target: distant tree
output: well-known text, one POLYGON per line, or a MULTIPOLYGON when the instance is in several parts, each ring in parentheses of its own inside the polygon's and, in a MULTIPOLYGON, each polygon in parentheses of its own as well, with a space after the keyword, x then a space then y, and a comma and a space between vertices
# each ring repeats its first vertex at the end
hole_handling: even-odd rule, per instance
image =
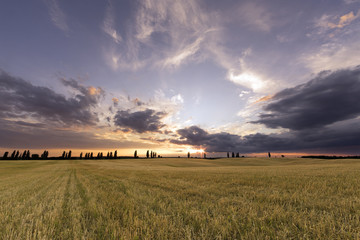
POLYGON ((14 150, 11 155, 11 159, 14 159, 15 158, 16 150, 14 150))
POLYGON ((271 158, 271 154, 272 153, 268 152, 268 157, 271 158))
POLYGON ((138 158, 137 154, 137 150, 135 150, 134 154, 134 158, 138 158))
POLYGON ((189 151, 187 156, 188 156, 189 159, 190 157, 190 153, 189 151))
POLYGON ((236 157, 235 156, 235 153, 233 151, 232 153, 232 158, 236 157))
POLYGON ((45 152, 47 151, 45 151, 41 154, 41 158, 44 159, 45 159, 45 152))
POLYGON ((82 159, 82 157, 83 153, 81 151, 80 156, 79 158, 82 159))
POLYGON ((66 152, 64 151, 63 150, 62 158, 64 159, 66 156, 66 152))
POLYGON ((93 152, 91 152, 90 157, 92 160, 93 156, 93 152))
POLYGON ((239 153, 236 153, 236 157, 239 158, 239 153))
POLYGON ((2 159, 5 160, 3 159, 7 159, 9 152, 5 152, 2 159))
POLYGON ((227 152, 227 158, 229 158, 229 152, 227 152))
POLYGON ((152 150, 151 152, 151 158, 153 158, 154 157, 153 152, 152 150))
POLYGON ((100 156, 102 159, 103 157, 103 153, 101 151, 100 156))
POLYGON ((27 159, 30 159, 30 150, 27 150, 27 159))
POLYGON ((286 156, 282 155, 280 156, 283 158, 286 156))
POLYGON ((206 153, 204 153, 204 159, 206 159, 206 153))
POLYGON ((19 154, 20 154, 18 150, 15 155, 15 159, 18 159, 19 158, 19 154))
POLYGON ((117 157, 117 150, 115 150, 114 155, 115 160, 117 157))
POLYGON ((111 151, 110 154, 110 158, 113 158, 113 155, 111 151))
POLYGON ((46 150, 45 149, 41 156, 42 159, 47 159, 48 157, 48 151, 46 150))
POLYGON ((72 151, 70 150, 68 154, 68 158, 71 159, 71 155, 72 151))
POLYGON ((147 150, 146 157, 149 158, 149 150, 147 150))
POLYGON ((25 160, 27 155, 27 150, 24 150, 23 155, 22 153, 21 159, 25 160))

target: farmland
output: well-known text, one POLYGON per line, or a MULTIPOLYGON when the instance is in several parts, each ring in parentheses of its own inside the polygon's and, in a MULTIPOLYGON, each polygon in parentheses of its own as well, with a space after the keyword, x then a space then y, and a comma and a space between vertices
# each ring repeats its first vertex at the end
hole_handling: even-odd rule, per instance
POLYGON ((351 159, 333 160, 282 158, 273 159, 258 158, 218 159, 214 160, 175 158, 156 159, 80 160, 0 161, 0 239, 205 239, 342 239, 360 239, 360 160, 351 159))

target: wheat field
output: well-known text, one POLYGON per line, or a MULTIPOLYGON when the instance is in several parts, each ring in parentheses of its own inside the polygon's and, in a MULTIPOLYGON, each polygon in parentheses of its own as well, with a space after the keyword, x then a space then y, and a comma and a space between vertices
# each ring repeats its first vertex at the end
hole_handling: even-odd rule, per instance
POLYGON ((248 158, 204 160, 205 159, 164 158, 158 159, 85 160, 31 161, 0 161, 0 239, 360 239, 360 160, 331 160, 284 158, 280 159, 248 158))

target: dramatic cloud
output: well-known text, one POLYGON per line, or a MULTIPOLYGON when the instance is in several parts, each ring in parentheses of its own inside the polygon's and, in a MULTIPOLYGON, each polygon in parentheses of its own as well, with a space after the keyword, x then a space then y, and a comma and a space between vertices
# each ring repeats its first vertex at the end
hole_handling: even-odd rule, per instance
POLYGON ((252 123, 264 123, 267 127, 274 128, 280 127, 295 130, 299 130, 311 128, 317 128, 331 124, 340 121, 354 118, 360 115, 360 106, 359 102, 360 90, 360 66, 352 70, 342 70, 330 73, 326 72, 320 74, 314 79, 305 84, 292 88, 286 89, 274 95, 271 102, 263 108, 269 113, 260 114, 260 119, 252 123))
POLYGON ((200 147, 200 146, 206 149, 206 151, 213 152, 225 152, 230 151, 246 153, 254 152, 258 152, 271 151, 289 148, 291 146, 291 142, 289 139, 270 136, 262 134, 255 134, 249 135, 242 137, 241 136, 227 133, 224 132, 220 133, 211 134, 200 128, 196 126, 191 126, 191 127, 178 130, 177 132, 180 138, 176 140, 171 140, 172 143, 179 144, 190 145, 200 147))
POLYGON ((163 112, 157 112, 151 109, 146 109, 146 110, 134 112, 132 114, 129 110, 125 111, 118 111, 114 118, 114 122, 116 126, 125 128, 126 129, 130 129, 139 133, 152 132, 159 132, 161 128, 166 125, 162 123, 161 119, 167 115, 163 112))
POLYGON ((272 151, 287 152, 294 152, 304 151, 316 153, 326 153, 359 154, 360 138, 360 123, 357 121, 351 121, 344 124, 337 124, 339 125, 324 128, 320 131, 316 131, 308 130, 277 134, 253 134, 242 136, 221 132, 212 134, 196 126, 192 126, 188 128, 181 129, 177 131, 179 138, 171 141, 171 143, 205 148, 209 152, 228 152, 255 153, 272 151))
POLYGON ((75 80, 70 80, 62 79, 63 84, 72 88, 78 92, 74 97, 69 98, 57 93, 50 89, 45 87, 35 86, 28 82, 22 79, 13 77, 0 70, 0 117, 15 118, 19 117, 24 118, 31 117, 43 121, 47 121, 56 122, 62 125, 92 125, 97 122, 97 118, 96 114, 92 112, 92 107, 96 106, 103 91, 100 89, 95 90, 92 88, 87 88, 78 84, 75 80))
POLYGON ((55 0, 44 0, 49 10, 49 13, 52 21, 54 25, 64 32, 68 32, 69 30, 66 19, 66 15, 64 13, 61 9, 57 1, 55 0))
POLYGON ((47 149, 51 148, 80 149, 105 149, 134 148, 134 147, 141 148, 148 148, 152 145, 140 142, 134 142, 123 140, 122 141, 111 139, 106 139, 91 132, 79 132, 71 130, 50 129, 46 126, 30 124, 19 122, 8 121, 0 119, 0 147, 5 148, 24 148, 47 149))
POLYGON ((318 153, 359 154, 360 138, 360 106, 359 102, 360 90, 360 67, 351 69, 320 73, 317 77, 305 84, 284 90, 272 96, 267 96, 261 99, 262 102, 269 102, 263 109, 268 112, 260 115, 260 119, 251 123, 261 123, 270 128, 288 128, 287 132, 270 134, 251 134, 242 136, 225 132, 217 133, 210 133, 196 126, 181 129, 177 130, 178 138, 170 140, 171 143, 205 148, 210 152, 222 152, 231 151, 245 153, 276 151, 290 152, 303 151, 318 153))

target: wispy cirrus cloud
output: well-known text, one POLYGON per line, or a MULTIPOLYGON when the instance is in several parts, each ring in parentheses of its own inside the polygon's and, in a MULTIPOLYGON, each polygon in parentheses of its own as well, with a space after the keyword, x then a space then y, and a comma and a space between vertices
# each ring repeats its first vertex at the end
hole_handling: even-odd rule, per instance
POLYGON ((111 1, 109 1, 105 13, 104 21, 103 22, 102 29, 108 36, 112 38, 115 43, 120 43, 122 40, 122 38, 120 34, 116 31, 115 26, 115 16, 113 7, 111 1))
POLYGON ((242 20, 242 24, 252 29, 260 31, 269 32, 275 24, 271 12, 269 11, 262 5, 257 4, 253 2, 247 2, 245 3, 240 5, 239 12, 240 19, 242 20))
MULTIPOLYGON (((164 0, 146 0, 137 3, 134 16, 131 20, 132 24, 127 25, 125 32, 122 36, 122 40, 117 40, 118 32, 114 38, 114 44, 104 47, 104 53, 107 63, 115 70, 127 70, 134 71, 145 68, 166 69, 171 70, 176 69, 190 62, 201 62, 207 60, 211 60, 227 70, 227 75, 223 77, 238 85, 246 87, 255 92, 267 91, 273 81, 255 69, 245 65, 245 56, 240 52, 227 48, 226 24, 230 21, 252 28, 256 31, 269 32, 274 25, 273 15, 263 5, 252 3, 238 4, 231 14, 237 14, 235 19, 223 21, 220 16, 225 12, 206 11, 197 0, 170 1, 164 0)), ((104 25, 108 26, 105 31, 107 35, 114 35, 115 31, 111 26, 114 22, 114 7, 110 4, 106 10, 104 25)))
POLYGON ((355 15, 354 11, 349 12, 342 15, 331 15, 325 14, 320 18, 315 20, 312 32, 308 33, 307 36, 321 42, 321 44, 308 52, 301 55, 300 60, 304 65, 315 73, 326 70, 336 70, 338 69, 354 67, 360 64, 359 56, 360 52, 360 43, 359 39, 360 35, 360 24, 359 26, 360 9, 355 15))
MULTIPOLYGON (((151 0, 139 1, 132 23, 127 26, 126 34, 122 38, 122 42, 116 46, 106 47, 105 56, 112 67, 116 69, 136 70, 145 66, 167 68, 176 68, 188 61, 193 56, 201 50, 201 46, 205 39, 208 31, 213 28, 208 14, 204 13, 196 1, 192 0, 178 1, 180 0, 172 1, 161 0, 157 1, 151 0)), ((107 8, 104 23, 104 31, 113 37, 116 43, 120 43, 119 36, 112 26, 114 19, 113 11, 111 5, 107 8)))
POLYGON ((229 67, 227 77, 228 79, 236 84, 246 87, 257 93, 267 91, 271 88, 273 84, 271 79, 269 79, 247 65, 246 58, 252 54, 252 50, 248 47, 242 54, 238 61, 238 65, 233 64, 229 67))
POLYGON ((178 52, 173 55, 172 55, 165 59, 166 60, 161 61, 161 65, 164 67, 177 67, 179 66, 188 58, 195 54, 198 50, 199 52, 201 42, 203 41, 203 37, 198 37, 192 44, 185 46, 185 48, 184 49, 180 49, 178 52))
POLYGON ((48 8, 51 19, 54 25, 60 29, 61 30, 67 33, 69 31, 69 27, 67 23, 66 15, 65 14, 60 7, 57 1, 58 0, 44 0, 44 1, 48 8))
POLYGON ((334 22, 329 22, 328 25, 329 28, 342 28, 348 25, 353 21, 359 17, 360 15, 360 10, 355 16, 353 11, 350 12, 344 15, 340 16, 340 19, 339 17, 338 22, 332 23, 334 22))
MULTIPOLYGON (((360 17, 360 9, 356 12, 352 11, 339 16, 340 15, 327 14, 323 14, 320 18, 316 19, 315 18, 314 25, 315 33, 318 35, 324 35, 328 37, 333 37, 342 32, 340 30, 350 25, 357 19, 360 17)), ((313 35, 314 34, 309 34, 309 36, 313 35)))
POLYGON ((354 67, 360 64, 360 60, 358 56, 360 55, 360 41, 356 40, 348 42, 343 43, 338 41, 325 43, 321 45, 317 51, 313 51, 309 53, 302 55, 300 60, 310 69, 314 72, 320 72, 326 70, 335 70, 339 69, 344 68, 354 67))

